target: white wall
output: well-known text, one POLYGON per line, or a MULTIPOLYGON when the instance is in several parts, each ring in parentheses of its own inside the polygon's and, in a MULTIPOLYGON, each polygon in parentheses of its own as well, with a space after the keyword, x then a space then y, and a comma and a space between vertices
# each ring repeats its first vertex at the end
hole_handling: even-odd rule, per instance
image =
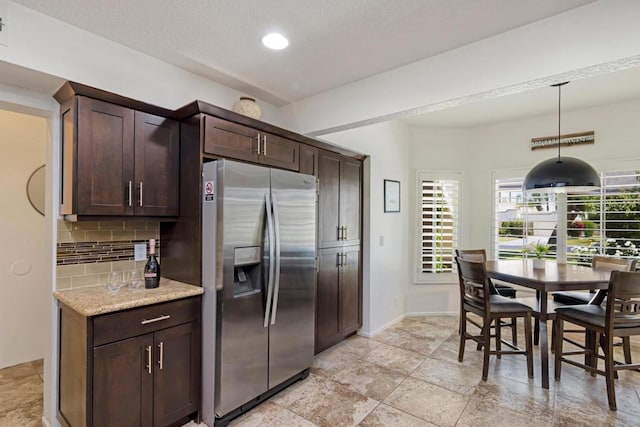
MULTIPOLYGON (((467 129, 450 130, 436 129, 413 129, 410 135, 411 174, 418 170, 436 171, 454 168, 464 170, 463 212, 461 247, 491 249, 492 244, 493 178, 494 171, 523 177, 535 164, 558 154, 552 149, 530 150, 530 138, 552 135, 557 131, 557 114, 541 117, 467 129)), ((562 134, 594 130, 596 141, 593 145, 562 147, 562 155, 576 157, 589 162, 598 170, 638 169, 640 165, 640 122, 637 115, 640 110, 640 100, 636 100, 578 111, 562 113, 562 134)), ((409 286, 407 311, 437 313, 445 311, 458 312, 458 291, 455 279, 449 285, 417 284, 409 286)), ((411 250, 415 254, 417 239, 415 234, 409 236, 411 250)), ((410 203, 416 204, 415 187, 410 196, 410 203)), ((415 269, 415 260, 410 267, 415 269)), ((413 218, 411 228, 416 223, 413 218)))
MULTIPOLYGON (((469 134, 467 130, 447 129, 428 129, 412 128, 410 132, 410 161, 409 165, 410 185, 409 190, 410 232, 407 238, 407 246, 410 256, 410 278, 411 282, 407 290, 407 312, 415 314, 422 313, 449 313, 456 312, 459 308, 456 283, 451 276, 437 283, 416 283, 418 255, 418 234, 420 218, 418 205, 418 198, 417 173, 421 171, 430 172, 463 172, 463 181, 460 186, 460 193, 463 198, 462 208, 466 205, 465 201, 476 188, 476 182, 470 178, 466 168, 475 160, 469 154, 469 134)), ((461 244, 469 240, 464 226, 460 229, 460 236, 461 244)), ((463 210, 461 221, 463 225, 467 218, 463 210)))
POLYGON ((405 300, 406 288, 409 282, 408 270, 409 260, 406 241, 409 230, 408 216, 411 208, 408 199, 408 189, 410 185, 410 176, 408 172, 408 137, 406 125, 395 121, 327 135, 322 138, 331 142, 368 155, 364 168, 363 257, 363 326, 360 333, 366 336, 371 336, 403 316, 405 312, 405 300), (384 213, 383 200, 383 186, 384 178, 401 181, 401 213, 384 213))
POLYGON ((43 358, 46 348, 48 329, 42 325, 48 325, 47 304, 50 286, 46 279, 47 266, 44 241, 45 231, 45 218, 32 208, 26 194, 26 184, 32 172, 45 163, 47 136, 47 121, 43 118, 0 110, 0 168, 2 178, 0 182, 0 239, 0 294, 0 361, 0 369, 20 363, 43 358))

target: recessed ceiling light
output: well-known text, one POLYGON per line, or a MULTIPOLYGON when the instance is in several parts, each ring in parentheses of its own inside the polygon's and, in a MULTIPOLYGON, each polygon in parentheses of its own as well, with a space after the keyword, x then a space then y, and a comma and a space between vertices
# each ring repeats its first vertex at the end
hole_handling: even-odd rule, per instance
POLYGON ((276 33, 272 33, 265 35, 262 39, 262 43, 267 47, 271 49, 278 50, 283 49, 287 47, 289 43, 287 39, 282 34, 276 33))

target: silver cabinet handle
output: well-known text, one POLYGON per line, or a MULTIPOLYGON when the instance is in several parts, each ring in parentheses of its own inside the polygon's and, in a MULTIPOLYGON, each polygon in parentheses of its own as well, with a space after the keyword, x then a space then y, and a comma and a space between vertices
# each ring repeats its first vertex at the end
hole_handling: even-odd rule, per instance
POLYGON ((344 228, 344 231, 343 240, 347 240, 347 226, 342 227, 344 228))
POLYGON ((152 372, 152 348, 151 346, 147 346, 146 348, 147 356, 147 366, 146 364, 147 371, 150 375, 152 372))
POLYGON ((164 343, 162 342, 160 342, 159 346, 158 344, 159 350, 159 361, 158 359, 159 369, 162 370, 163 370, 163 359, 164 347, 164 343))
POLYGON ((266 156, 267 156, 267 139, 266 135, 263 135, 263 155, 266 156))
POLYGON ((342 228, 343 227, 339 226, 337 228, 337 240, 341 240, 342 232, 342 228))
POLYGON ((169 319, 172 316, 168 315, 162 315, 160 316, 155 318, 149 319, 145 319, 141 321, 142 326, 143 325, 152 323, 169 319))
POLYGON ((341 266, 341 253, 337 253, 336 256, 337 254, 336 266, 339 267, 341 266))
POLYGON ((260 155, 261 151, 261 135, 259 132, 257 135, 257 154, 260 155))
POLYGON ((128 181, 128 206, 132 206, 132 181, 128 181))
POLYGON ((143 205, 143 182, 141 181, 139 185, 139 206, 142 207, 143 205))

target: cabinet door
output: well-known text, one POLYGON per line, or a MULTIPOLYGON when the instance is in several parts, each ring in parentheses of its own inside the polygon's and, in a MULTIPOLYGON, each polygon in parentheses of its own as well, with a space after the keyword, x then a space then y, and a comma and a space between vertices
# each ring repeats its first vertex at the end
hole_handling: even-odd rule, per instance
POLYGON ((210 116, 204 116, 204 149, 205 153, 254 162, 259 162, 258 149, 258 145, 261 140, 259 133, 254 129, 238 124, 230 122, 210 116))
POLYGON ((342 250, 343 256, 342 265, 340 268, 340 311, 341 333, 343 337, 356 331, 361 325, 360 302, 360 255, 359 246, 345 247, 342 250))
POLYGON ((361 193, 361 175, 362 169, 360 161, 347 158, 341 159, 340 182, 340 226, 344 227, 342 238, 343 245, 357 245, 360 243, 361 193))
POLYGON ((155 353, 154 374, 155 379, 154 400, 154 426, 166 426, 190 414, 199 410, 200 404, 200 322, 191 322, 156 332, 154 342, 155 353))
POLYGON ((134 120, 133 110, 85 97, 78 97, 77 131, 77 175, 74 180, 77 186, 77 213, 85 215, 133 215, 133 187, 134 120))
POLYGON ((176 121, 153 115, 135 111, 135 187, 134 196, 135 214, 149 216, 179 216, 179 162, 180 156, 179 125, 176 121))
POLYGON ((314 147, 304 144, 300 144, 300 159, 299 172, 302 173, 318 176, 318 149, 314 147))
POLYGON ((340 244, 339 238, 340 186, 340 156, 336 154, 319 149, 318 166, 319 190, 318 217, 318 247, 323 248, 334 247, 340 244))
POLYGON ((332 248, 318 250, 318 261, 319 267, 317 279, 316 318, 316 354, 330 347, 340 341, 342 337, 341 331, 340 312, 340 266, 339 268, 341 248, 332 248))
POLYGON ((153 363, 150 355, 153 351, 153 334, 148 334, 104 345, 95 348, 93 354, 93 426, 112 426, 127 427, 152 426, 153 390, 153 366, 149 366, 149 362, 153 363))
POLYGON ((299 143, 276 135, 265 133, 261 133, 262 139, 262 147, 260 151, 260 161, 266 165, 278 167, 296 171, 299 171, 299 143))

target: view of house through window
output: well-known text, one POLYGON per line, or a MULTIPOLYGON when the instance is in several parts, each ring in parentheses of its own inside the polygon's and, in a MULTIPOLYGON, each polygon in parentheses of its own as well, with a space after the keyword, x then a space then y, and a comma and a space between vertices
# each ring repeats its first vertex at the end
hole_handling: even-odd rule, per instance
POLYGON ((459 198, 459 189, 460 175, 446 176, 423 173, 419 173, 419 187, 421 191, 420 216, 421 237, 420 246, 420 262, 419 273, 426 274, 451 273, 455 270, 454 259, 454 251, 458 246, 459 198))
MULTIPOLYGON (((601 174, 602 187, 600 191, 589 194, 567 194, 566 225, 567 263, 590 265, 593 255, 600 254, 624 257, 640 257, 640 171, 626 171, 606 172, 601 174)), ((549 250, 544 258, 555 258, 558 217, 558 196, 554 194, 524 194, 521 189, 523 178, 502 178, 495 181, 495 219, 494 230, 496 258, 501 259, 528 256, 522 250, 538 243, 547 245, 549 250)))

